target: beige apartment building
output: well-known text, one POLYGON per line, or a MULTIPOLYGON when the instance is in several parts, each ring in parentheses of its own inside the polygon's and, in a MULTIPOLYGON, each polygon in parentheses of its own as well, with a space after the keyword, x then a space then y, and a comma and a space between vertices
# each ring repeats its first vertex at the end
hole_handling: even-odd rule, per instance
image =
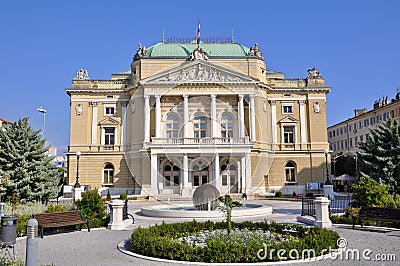
POLYGON ((398 119, 400 115, 400 95, 398 92, 393 100, 387 97, 375 101, 371 110, 363 109, 356 109, 354 112, 354 116, 346 120, 331 126, 327 128, 328 138, 330 149, 334 153, 331 155, 346 154, 350 154, 355 155, 358 150, 358 144, 366 140, 370 133, 371 129, 375 129, 380 125, 389 119, 398 119))
POLYGON ((163 41, 147 48, 140 44, 128 71, 112 74, 109 80, 90 79, 87 70, 79 70, 66 92, 70 97, 71 114, 70 125, 70 143, 68 151, 68 184, 73 185, 79 168, 79 183, 103 190, 109 189, 112 193, 125 192, 156 196, 171 195, 190 196, 197 187, 210 182, 223 193, 245 193, 249 195, 271 193, 281 191, 286 194, 305 193, 307 183, 323 183, 326 178, 321 170, 325 163, 324 151, 329 148, 326 129, 326 96, 330 89, 316 68, 309 69, 302 78, 285 78, 284 74, 267 69, 266 60, 256 44, 250 48, 229 40, 213 38, 205 40, 198 45, 192 41, 163 38, 163 41), (80 154, 78 167, 76 154, 79 150, 80 154))

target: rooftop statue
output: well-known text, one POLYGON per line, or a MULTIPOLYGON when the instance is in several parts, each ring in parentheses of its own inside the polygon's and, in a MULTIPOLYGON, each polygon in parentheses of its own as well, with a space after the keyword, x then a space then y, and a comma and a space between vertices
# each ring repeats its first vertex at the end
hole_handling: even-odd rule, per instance
POLYGON ((250 48, 250 56, 255 56, 261 58, 263 58, 263 54, 262 53, 259 49, 257 42, 255 45, 250 48))
POLYGON ((148 52, 145 46, 141 46, 143 45, 140 43, 138 45, 139 47, 134 56, 134 59, 142 58, 145 57, 149 57, 148 52))
POLYGON ((88 72, 87 70, 80 69, 76 74, 76 75, 74 79, 89 79, 88 72))
POLYGON ((199 47, 197 48, 192 52, 191 52, 190 56, 190 60, 192 61, 197 60, 208 60, 208 56, 207 52, 203 49, 199 47))
POLYGON ((308 69, 308 78, 322 78, 321 74, 320 73, 316 67, 315 66, 311 69, 308 69))

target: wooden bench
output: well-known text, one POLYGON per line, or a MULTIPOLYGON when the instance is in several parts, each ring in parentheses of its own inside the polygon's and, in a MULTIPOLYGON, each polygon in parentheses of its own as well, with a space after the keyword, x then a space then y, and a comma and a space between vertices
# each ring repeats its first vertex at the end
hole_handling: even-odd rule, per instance
POLYGON ((374 220, 379 221, 396 222, 400 222, 400 208, 391 208, 369 207, 361 207, 359 210, 358 215, 354 215, 352 216, 353 220, 353 230, 355 227, 357 220, 360 222, 361 227, 363 227, 362 220, 374 220))
POLYGON ((85 220, 82 215, 81 211, 77 210, 73 211, 60 212, 50 213, 35 214, 34 217, 38 222, 39 230, 42 239, 43 237, 43 228, 56 228, 74 225, 81 225, 80 227, 81 231, 83 224, 87 224, 88 231, 90 232, 90 225, 89 220, 85 220))

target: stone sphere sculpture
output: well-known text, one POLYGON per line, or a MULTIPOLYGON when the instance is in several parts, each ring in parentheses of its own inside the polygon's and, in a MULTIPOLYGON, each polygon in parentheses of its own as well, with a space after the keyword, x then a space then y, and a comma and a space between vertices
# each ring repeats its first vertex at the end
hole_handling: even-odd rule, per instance
POLYGON ((218 189, 214 186, 210 184, 205 184, 200 186, 194 191, 193 196, 193 203, 196 210, 206 211, 209 210, 214 210, 218 207, 219 203, 218 198, 220 197, 220 193, 218 189))

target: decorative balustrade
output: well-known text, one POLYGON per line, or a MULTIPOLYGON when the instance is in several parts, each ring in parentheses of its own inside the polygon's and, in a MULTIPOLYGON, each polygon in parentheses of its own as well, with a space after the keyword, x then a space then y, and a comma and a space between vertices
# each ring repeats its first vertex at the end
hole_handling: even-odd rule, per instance
POLYGON ((152 138, 152 144, 178 145, 182 145, 186 144, 190 145, 197 144, 201 145, 203 144, 207 145, 214 144, 231 144, 229 145, 236 144, 249 144, 249 140, 247 136, 246 138, 152 138))

